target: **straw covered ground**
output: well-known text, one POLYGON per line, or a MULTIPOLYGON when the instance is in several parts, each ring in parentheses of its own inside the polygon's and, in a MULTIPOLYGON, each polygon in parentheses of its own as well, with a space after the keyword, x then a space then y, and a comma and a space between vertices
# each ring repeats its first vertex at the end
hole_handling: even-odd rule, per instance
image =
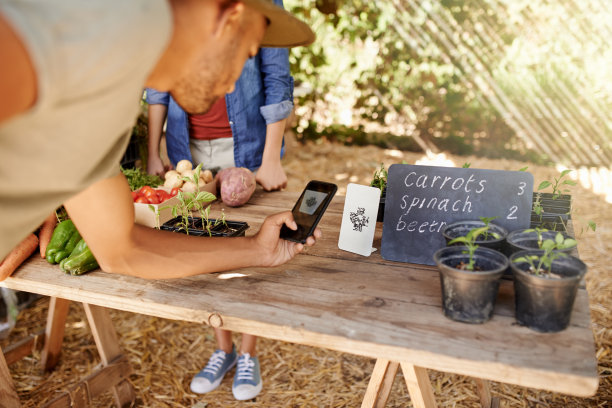
MULTIPOLYGON (((134 371, 130 378, 137 391, 137 406, 152 407, 359 407, 374 364, 373 360, 343 353, 263 339, 258 342, 258 353, 262 366, 264 389, 256 401, 236 402, 231 393, 231 376, 227 376, 217 390, 204 396, 193 394, 189 389, 190 378, 200 370, 215 347, 212 329, 197 324, 180 322, 112 310, 111 316, 134 371)), ((597 233, 589 232, 580 236, 579 254, 589 267, 587 279, 600 379, 599 392, 592 398, 584 399, 492 382, 492 394, 500 398, 502 407, 612 407, 612 276, 608 257, 612 252, 612 204, 606 203, 603 197, 580 185, 573 188, 576 222, 591 219, 597 222, 597 233)), ((374 170, 383 162, 386 166, 403 161, 414 164, 421 154, 392 151, 371 147, 348 147, 324 142, 316 145, 288 143, 285 165, 290 181, 288 190, 300 191, 309 179, 333 180, 338 184, 342 194, 348 182, 367 184, 374 170)), ((39 367, 40 355, 34 354, 12 365, 10 369, 24 407, 36 407, 50 400, 88 374, 100 361, 81 306, 73 303, 69 314, 61 360, 54 372, 44 374, 39 367)), ((439 407, 479 407, 475 384, 471 378, 439 372, 429 371, 439 407)), ((42 298, 20 313, 18 321, 8 340, 0 342, 3 347, 45 326, 48 298, 42 298)), ((468 161, 473 168, 516 170, 528 164, 518 162, 447 156, 459 166, 468 161)), ((402 374, 398 373, 387 407, 412 407, 402 374)), ((558 174, 556 169, 529 165, 537 183, 558 174)), ((112 407, 110 392, 95 399, 93 407, 112 407)), ((235 341, 240 342, 240 335, 235 335, 235 341)))

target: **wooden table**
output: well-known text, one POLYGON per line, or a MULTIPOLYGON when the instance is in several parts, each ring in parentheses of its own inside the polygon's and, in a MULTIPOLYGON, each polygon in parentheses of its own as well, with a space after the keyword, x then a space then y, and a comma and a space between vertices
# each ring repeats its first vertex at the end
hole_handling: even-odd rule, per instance
MULTIPOLYGON (((426 369, 431 369, 584 397, 594 395, 598 386, 597 365, 586 290, 579 289, 569 329, 555 334, 540 334, 515 324, 512 282, 502 282, 494 317, 486 324, 474 325, 453 322, 442 315, 439 274, 435 267, 384 261, 379 250, 367 258, 337 249, 344 197, 336 197, 320 223, 324 236, 316 245, 287 264, 274 268, 252 268, 234 271, 238 275, 214 274, 174 280, 154 281, 96 271, 80 277, 69 276, 35 256, 2 285, 10 288, 85 303, 98 345, 106 356, 105 362, 109 364, 121 356, 112 333, 106 339, 97 326, 109 326, 104 307, 172 319, 209 324, 231 330, 284 341, 335 350, 378 359, 363 401, 363 407, 385 406, 398 365, 402 369, 415 407, 432 407, 436 404, 426 369)), ((284 192, 264 193, 258 190, 248 205, 237 209, 225 208, 227 219, 245 221, 252 227, 247 234, 256 232, 266 215, 291 208, 298 194, 284 192)), ((380 249, 382 224, 378 224, 374 246, 380 249)), ((219 205, 215 203, 211 216, 218 215, 219 205)), ((486 381, 482 382, 483 398, 486 402, 486 381)))

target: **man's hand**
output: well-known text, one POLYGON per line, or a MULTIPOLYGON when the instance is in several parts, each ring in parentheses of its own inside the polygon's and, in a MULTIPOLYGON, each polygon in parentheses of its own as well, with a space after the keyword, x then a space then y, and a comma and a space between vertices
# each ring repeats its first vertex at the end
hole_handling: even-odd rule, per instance
MULTIPOLYGON (((283 224, 293 230, 297 230, 297 226, 290 211, 285 212, 269 216, 266 218, 261 228, 254 238, 257 244, 261 248, 262 260, 262 266, 276 266, 287 262, 304 249, 304 244, 292 242, 280 238, 280 231, 283 224)), ((306 244, 308 246, 314 245, 317 239, 321 237, 321 232, 317 227, 314 232, 313 236, 308 237, 306 244)))
POLYGON ((261 166, 257 171, 256 176, 256 182, 262 186, 265 191, 272 191, 286 188, 287 184, 287 176, 281 164, 280 160, 271 163, 264 160, 261 166))

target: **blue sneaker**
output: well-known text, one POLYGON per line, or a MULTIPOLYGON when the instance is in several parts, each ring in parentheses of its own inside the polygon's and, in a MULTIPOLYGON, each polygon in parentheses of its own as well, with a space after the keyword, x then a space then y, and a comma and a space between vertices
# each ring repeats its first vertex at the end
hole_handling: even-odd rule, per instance
POLYGON ((249 400, 255 398, 261 391, 263 386, 260 373, 260 366, 257 357, 251 357, 248 352, 239 356, 236 371, 232 388, 233 395, 238 400, 249 400))
POLYGON ((212 355, 207 364, 192 380, 190 384, 190 388, 193 392, 201 394, 209 392, 215 389, 219 386, 225 375, 236 363, 237 359, 237 355, 234 345, 230 354, 226 353, 222 350, 218 349, 212 355))

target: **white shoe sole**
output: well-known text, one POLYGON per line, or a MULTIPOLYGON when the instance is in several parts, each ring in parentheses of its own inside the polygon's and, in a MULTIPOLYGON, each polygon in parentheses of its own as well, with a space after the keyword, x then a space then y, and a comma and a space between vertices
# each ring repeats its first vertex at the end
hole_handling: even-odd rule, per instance
POLYGON ((232 391, 234 396, 236 400, 240 400, 240 401, 253 399, 258 396, 261 391, 263 387, 263 382, 261 381, 255 386, 250 385, 246 384, 243 384, 235 388, 233 386, 232 391))
POLYGON ((225 375, 236 365, 236 361, 215 381, 210 384, 209 380, 203 377, 194 377, 191 382, 190 387, 191 391, 198 394, 204 394, 214 390, 220 385, 225 375))

